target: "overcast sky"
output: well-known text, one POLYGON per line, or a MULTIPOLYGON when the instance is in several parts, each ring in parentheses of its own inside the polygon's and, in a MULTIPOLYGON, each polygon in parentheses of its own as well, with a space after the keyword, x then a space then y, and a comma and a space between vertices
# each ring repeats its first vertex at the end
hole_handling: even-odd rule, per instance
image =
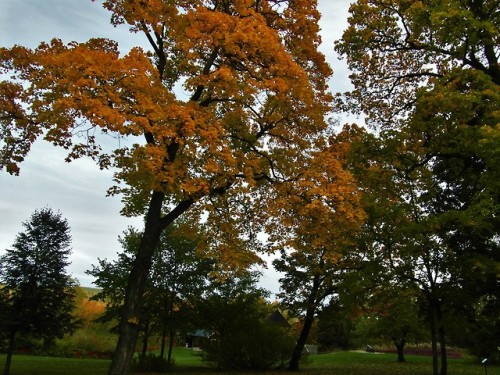
MULTIPOLYGON (((68 164, 64 162, 65 152, 40 141, 35 143, 27 159, 21 166, 21 176, 12 176, 0 171, 0 254, 12 245, 17 234, 23 230, 22 223, 28 220, 35 210, 47 207, 60 212, 69 222, 73 239, 70 272, 83 286, 92 286, 93 279, 84 273, 100 258, 114 259, 120 248, 116 238, 130 225, 142 228, 142 218, 127 218, 120 216, 121 203, 119 197, 106 197, 106 192, 112 183, 112 172, 99 170, 93 162, 81 159, 68 164)), ((115 28, 109 24, 110 14, 97 2, 89 0, 0 0, 0 46, 7 47, 17 44, 32 47, 56 37, 66 42, 73 41, 83 42, 92 37, 104 37, 118 41, 121 50, 124 54, 134 45, 145 45, 144 36, 129 33, 126 26, 115 28)), ((335 73, 330 83, 332 92, 346 91, 349 87, 348 73, 344 63, 339 62, 333 50, 333 42, 340 37, 347 24, 349 0, 319 0, 319 9, 322 14, 321 26, 323 43, 322 50, 335 73)), ((273 292, 277 291, 277 273, 268 270, 260 283, 273 292)))

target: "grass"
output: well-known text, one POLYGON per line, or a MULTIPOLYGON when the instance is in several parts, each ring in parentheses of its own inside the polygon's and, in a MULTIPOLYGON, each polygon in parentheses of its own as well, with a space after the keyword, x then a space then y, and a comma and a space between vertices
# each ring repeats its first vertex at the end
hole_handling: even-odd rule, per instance
MULTIPOLYGON (((395 354, 376 354, 360 352, 339 352, 329 354, 311 355, 301 367, 301 374, 310 375, 429 375, 432 370, 431 358, 424 356, 407 356, 407 363, 397 363, 395 354)), ((11 370, 11 375, 85 375, 89 374, 96 375, 106 375, 110 362, 110 360, 58 358, 18 355, 14 355, 11 370)), ((234 375, 234 372, 221 372, 203 366, 200 357, 195 355, 190 349, 176 348, 173 354, 176 365, 175 370, 169 374, 230 374, 234 375)), ((485 374, 484 368, 479 363, 463 359, 449 359, 449 375, 481 375, 485 374)), ((500 375, 500 366, 488 366, 488 375, 500 375)), ((0 372, 3 368, 6 355, 0 355, 0 372)), ((265 373, 269 375, 288 374, 284 371, 274 371, 265 373)), ((253 375, 257 372, 238 372, 237 375, 253 375)))
MULTIPOLYGON (((427 375, 432 373, 432 361, 431 357, 425 356, 410 355, 406 356, 407 363, 398 363, 396 354, 386 354, 355 352, 340 352, 335 353, 311 356, 310 362, 301 367, 307 374, 316 375, 336 374, 339 375, 373 375, 385 374, 398 375, 427 375)), ((473 361, 462 359, 448 359, 448 375, 484 375, 484 367, 478 363, 473 361)), ((488 375, 500 375, 500 367, 489 367, 488 375)))
MULTIPOLYGON (((105 375, 110 364, 110 360, 80 359, 36 356, 22 355, 13 355, 10 374, 15 375, 86 375, 90 374, 95 375, 105 375)), ((0 361, 1 371, 3 371, 5 360, 5 355, 0 355, 0 361)))

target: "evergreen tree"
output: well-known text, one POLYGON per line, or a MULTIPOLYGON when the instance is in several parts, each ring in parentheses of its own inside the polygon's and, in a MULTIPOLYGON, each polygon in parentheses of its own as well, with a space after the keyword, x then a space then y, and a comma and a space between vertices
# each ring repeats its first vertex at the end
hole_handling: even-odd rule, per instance
POLYGON ((9 375, 12 354, 15 347, 15 339, 18 334, 27 334, 44 340, 45 344, 50 344, 54 339, 72 331, 76 328, 76 323, 72 315, 75 292, 75 283, 67 273, 65 269, 69 264, 68 258, 71 252, 71 243, 70 228, 66 219, 62 218, 60 213, 55 213, 48 207, 33 213, 29 221, 23 223, 24 231, 18 234, 13 245, 13 249, 9 249, 0 259, 0 282, 2 286, 3 304, 3 318, 0 324, 2 329, 8 336, 9 344, 4 371, 4 375, 9 375))

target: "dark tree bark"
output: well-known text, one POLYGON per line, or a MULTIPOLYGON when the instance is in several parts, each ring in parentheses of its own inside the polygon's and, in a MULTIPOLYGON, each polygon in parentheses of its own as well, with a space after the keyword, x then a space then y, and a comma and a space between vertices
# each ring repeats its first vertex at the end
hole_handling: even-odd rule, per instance
POLYGON ((177 218, 183 213, 189 209, 194 202, 193 200, 186 200, 180 203, 165 218, 161 215, 164 198, 164 194, 160 192, 153 192, 151 197, 143 235, 136 258, 130 275, 126 292, 124 307, 119 327, 119 338, 108 374, 111 375, 124 375, 128 374, 138 338, 142 309, 143 295, 151 266, 154 253, 160 239, 161 232, 177 218))
POLYGON ((398 341, 393 343, 395 344, 397 350, 398 360, 400 363, 406 362, 404 354, 405 339, 402 339, 398 341))
MULTIPOLYGON (((309 296, 307 300, 307 305, 306 314, 303 327, 291 357, 288 368, 291 371, 298 371, 301 357, 308 337, 314 321, 314 317, 319 303, 323 298, 318 298, 319 291, 322 283, 320 275, 316 274, 314 277, 309 296)), ((323 258, 320 262, 320 269, 323 269, 324 265, 323 258)))
POLYGON ((175 333, 173 329, 172 328, 169 332, 169 345, 168 350, 167 363, 169 367, 171 365, 172 357, 173 346, 174 334, 175 333))
POLYGON ((9 335, 9 343, 7 351, 4 369, 3 375, 8 375, 10 374, 10 370, 13 351, 14 351, 15 343, 16 331, 12 330, 9 335))
POLYGON ((437 308, 437 318, 439 326, 438 333, 438 338, 440 343, 441 365, 441 370, 440 375, 447 375, 448 364, 447 360, 446 337, 445 328, 442 319, 441 305, 438 301, 437 308))
POLYGON ((433 301, 431 300, 427 303, 429 303, 429 320, 431 337, 432 353, 433 375, 439 375, 439 364, 437 344, 437 338, 436 319, 436 315, 433 301))
POLYGON ((140 359, 140 369, 143 370, 145 369, 147 353, 149 337, 149 325, 150 323, 148 318, 144 326, 144 334, 140 359))
POLYGON ((165 349, 165 345, 167 333, 167 317, 164 321, 162 331, 161 340, 162 338, 160 353, 160 358, 163 359, 164 359, 165 349))
POLYGON ((312 327, 314 321, 315 307, 311 307, 307 309, 306 315, 304 321, 304 325, 302 329, 299 337, 293 351, 289 364, 288 369, 291 371, 298 371, 301 357, 308 337, 312 327))

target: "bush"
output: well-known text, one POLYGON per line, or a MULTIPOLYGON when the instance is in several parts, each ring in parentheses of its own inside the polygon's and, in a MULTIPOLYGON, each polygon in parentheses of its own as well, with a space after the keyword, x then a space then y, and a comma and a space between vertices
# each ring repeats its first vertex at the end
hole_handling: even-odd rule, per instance
POLYGON ((253 328, 242 331, 233 331, 221 338, 210 341, 202 355, 204 360, 209 362, 216 363, 219 368, 230 369, 241 369, 264 370, 275 368, 281 368, 287 365, 294 346, 293 340, 285 329, 268 322, 256 321, 253 328))
POLYGON ((166 372, 175 365, 175 361, 172 357, 170 364, 168 363, 166 359, 156 355, 153 353, 148 353, 145 358, 141 358, 141 356, 134 357, 132 363, 132 371, 139 371, 166 372))
POLYGON ((56 340, 55 344, 47 354, 54 356, 72 357, 81 358, 111 358, 113 352, 116 344, 116 335, 110 333, 105 326, 98 324, 93 324, 91 327, 78 329, 74 334, 66 336, 62 339, 56 340))

